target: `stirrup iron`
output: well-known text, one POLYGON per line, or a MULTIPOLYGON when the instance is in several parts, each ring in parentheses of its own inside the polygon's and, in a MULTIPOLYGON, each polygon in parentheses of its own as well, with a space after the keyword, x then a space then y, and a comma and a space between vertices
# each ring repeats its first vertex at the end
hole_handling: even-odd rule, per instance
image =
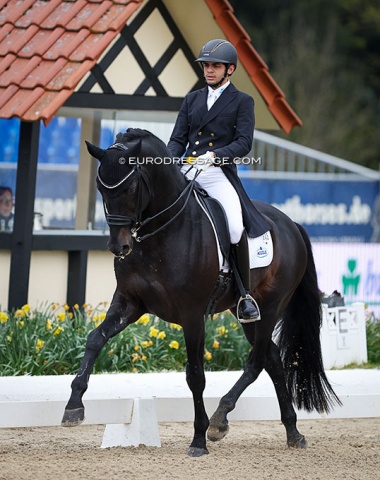
POLYGON ((261 320, 261 315, 259 307, 256 301, 251 295, 247 293, 245 296, 241 296, 237 304, 237 312, 238 320, 241 324, 250 323, 252 323, 261 320), (244 300, 248 300, 252 302, 255 306, 259 315, 256 318, 252 319, 248 319, 240 318, 239 312, 240 308, 240 302, 244 300))

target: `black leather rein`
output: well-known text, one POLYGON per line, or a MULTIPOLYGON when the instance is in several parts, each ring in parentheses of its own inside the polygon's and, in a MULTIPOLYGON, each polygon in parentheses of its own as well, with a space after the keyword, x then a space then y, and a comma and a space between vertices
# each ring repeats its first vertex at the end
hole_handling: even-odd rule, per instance
MULTIPOLYGON (((143 191, 142 184, 144 180, 141 174, 139 166, 136 166, 122 181, 117 184, 118 187, 123 183, 137 170, 138 176, 138 198, 136 206, 136 213, 132 215, 117 215, 109 214, 105 202, 103 201, 104 210, 107 223, 110 226, 114 226, 131 228, 132 235, 138 243, 153 236, 171 224, 183 211, 187 205, 194 187, 196 179, 200 171, 198 171, 193 179, 188 184, 175 201, 166 208, 154 215, 143 220, 141 218, 144 207, 143 204, 143 191), (186 194, 186 197, 183 205, 177 213, 165 223, 152 232, 146 234, 138 237, 138 231, 150 222, 168 211, 176 205, 186 194)), ((100 178, 99 173, 98 174, 98 178, 102 185, 108 188, 100 178)), ((146 187, 149 192, 149 186, 145 183, 146 187)))

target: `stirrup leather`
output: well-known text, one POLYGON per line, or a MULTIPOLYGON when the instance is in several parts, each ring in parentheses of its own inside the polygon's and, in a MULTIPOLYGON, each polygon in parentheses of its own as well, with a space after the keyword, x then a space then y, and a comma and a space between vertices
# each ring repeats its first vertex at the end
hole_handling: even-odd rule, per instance
POLYGON ((241 323, 252 323, 261 320, 261 315, 259 307, 256 301, 251 295, 247 293, 245 296, 241 296, 237 304, 237 309, 238 321, 241 323), (252 302, 255 306, 258 312, 258 316, 256 318, 252 319, 248 319, 240 318, 239 312, 240 308, 240 302, 244 300, 248 300, 252 302))

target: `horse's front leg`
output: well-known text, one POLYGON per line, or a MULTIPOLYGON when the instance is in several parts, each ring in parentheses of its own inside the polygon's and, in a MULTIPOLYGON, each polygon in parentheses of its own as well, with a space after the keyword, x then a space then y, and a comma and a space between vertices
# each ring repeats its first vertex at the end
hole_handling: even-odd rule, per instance
POLYGON ((194 436, 187 453, 192 457, 198 457, 209 453, 206 446, 206 434, 209 424, 208 417, 205 409, 203 397, 206 381, 205 377, 203 360, 204 352, 204 322, 203 317, 198 324, 195 324, 193 319, 188 322, 188 327, 184 323, 184 331, 187 353, 186 380, 193 396, 194 408, 194 436))
POLYGON ((84 407, 82 398, 88 386, 89 377, 92 372, 94 364, 101 350, 108 340, 120 332, 127 326, 137 320, 142 313, 131 305, 126 306, 124 302, 120 302, 115 295, 105 319, 98 327, 89 334, 87 339, 85 353, 78 372, 71 385, 72 392, 69 400, 66 406, 61 425, 68 427, 76 426, 80 424, 84 421, 84 407))

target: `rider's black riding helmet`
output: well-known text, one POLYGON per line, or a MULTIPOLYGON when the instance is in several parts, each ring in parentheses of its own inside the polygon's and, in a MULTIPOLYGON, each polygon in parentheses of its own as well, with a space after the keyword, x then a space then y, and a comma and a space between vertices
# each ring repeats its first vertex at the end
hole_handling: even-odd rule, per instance
POLYGON ((207 42, 202 48, 199 54, 199 57, 194 61, 199 62, 204 62, 221 63, 230 65, 234 65, 236 70, 238 57, 236 49, 231 43, 226 40, 220 39, 215 39, 207 42))

